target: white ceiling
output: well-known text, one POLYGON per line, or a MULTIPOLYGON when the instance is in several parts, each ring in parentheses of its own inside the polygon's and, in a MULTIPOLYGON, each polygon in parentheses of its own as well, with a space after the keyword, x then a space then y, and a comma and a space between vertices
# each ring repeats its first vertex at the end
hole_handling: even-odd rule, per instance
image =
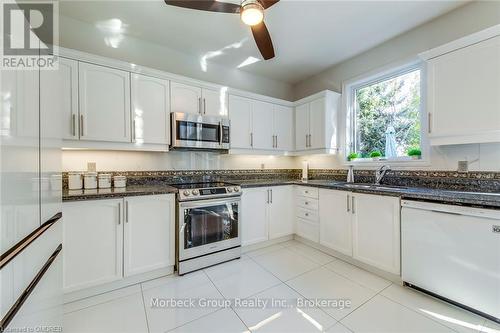
MULTIPOLYGON (((331 66, 365 51, 385 41, 464 4, 463 1, 312 1, 282 0, 266 11, 265 21, 272 36, 276 57, 268 61, 259 61, 239 69, 289 83, 296 83, 313 75, 331 66)), ((104 29, 117 29, 122 33, 156 43, 201 58, 205 56, 209 62, 214 62, 231 67, 237 67, 249 57, 261 58, 248 27, 241 22, 238 15, 206 12, 167 6, 163 0, 145 1, 72 1, 60 1, 60 11, 63 15, 98 26, 104 29), (117 18, 122 22, 122 26, 116 27, 117 18)))

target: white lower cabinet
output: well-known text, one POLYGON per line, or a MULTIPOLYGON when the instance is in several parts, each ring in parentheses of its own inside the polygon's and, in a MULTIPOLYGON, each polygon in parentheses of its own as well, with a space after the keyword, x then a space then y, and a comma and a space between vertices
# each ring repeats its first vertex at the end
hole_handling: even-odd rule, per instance
POLYGON ((166 194, 116 199, 95 200, 63 203, 63 238, 64 248, 63 283, 65 292, 70 292, 100 285, 106 283, 120 280, 124 277, 174 265, 175 242, 174 233, 175 212, 174 207, 175 199, 174 194, 166 194))
POLYGON ((293 225, 293 211, 291 208, 291 204, 293 201, 293 193, 292 186, 278 186, 269 188, 270 192, 270 202, 268 206, 269 212, 269 239, 273 239, 293 234, 294 230, 293 225))
POLYGON ((320 236, 320 244, 349 256, 352 256, 352 230, 350 204, 351 196, 349 192, 333 190, 319 189, 319 196, 320 236))
POLYGON ((353 257, 358 260, 386 271, 396 274, 400 274, 400 199, 396 197, 382 196, 363 194, 353 194, 354 198, 353 205, 350 210, 353 212, 353 257))
POLYGON ((321 189, 319 193, 320 244, 377 268, 395 274, 400 274, 400 199, 396 197, 356 193, 341 191, 321 189))
POLYGON ((242 246, 249 245, 276 238, 293 234, 292 205, 292 186, 277 186, 275 187, 267 187, 247 188, 243 190, 242 199, 242 220, 241 224, 242 246))
POLYGON ((175 206, 175 199, 173 195, 157 195, 155 196, 142 196, 126 198, 124 200, 125 207, 124 222, 124 276, 128 276, 167 267, 175 264, 175 239, 174 228, 175 206))
POLYGON ((101 200, 63 203, 63 242, 64 246, 63 265, 63 284, 65 292, 72 291, 118 280, 122 278, 123 252, 123 216, 122 212, 123 204, 123 199, 112 199, 108 200, 101 200))
POLYGON ((319 204, 318 201, 318 188, 299 186, 295 190, 295 201, 296 205, 295 212, 295 233, 301 237, 317 243, 320 238, 320 232, 318 208, 319 204))

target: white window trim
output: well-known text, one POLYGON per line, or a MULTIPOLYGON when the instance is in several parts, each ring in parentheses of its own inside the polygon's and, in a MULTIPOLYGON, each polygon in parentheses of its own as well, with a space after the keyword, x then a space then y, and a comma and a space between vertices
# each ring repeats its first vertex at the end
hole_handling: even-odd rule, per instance
POLYGON ((380 166, 386 164, 391 164, 403 167, 406 166, 430 166, 430 146, 428 136, 428 116, 426 108, 427 102, 427 74, 425 62, 418 58, 391 64, 369 72, 343 82, 342 87, 342 113, 345 125, 345 132, 341 134, 344 138, 343 154, 342 159, 344 166, 380 166), (351 150, 351 145, 353 126, 352 122, 354 114, 354 90, 360 87, 378 82, 419 68, 421 72, 420 99, 421 145, 422 155, 420 159, 413 159, 409 157, 389 158, 380 158, 378 161, 370 158, 357 159, 353 161, 347 161, 347 157, 351 150))

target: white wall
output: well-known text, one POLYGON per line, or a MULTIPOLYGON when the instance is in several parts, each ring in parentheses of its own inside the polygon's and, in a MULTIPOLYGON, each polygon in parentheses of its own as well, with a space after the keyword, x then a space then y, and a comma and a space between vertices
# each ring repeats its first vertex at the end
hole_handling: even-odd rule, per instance
POLYGON ((106 44, 106 35, 94 26, 62 15, 59 20, 60 46, 137 64, 197 79, 215 83, 260 94, 292 101, 293 97, 292 85, 235 69, 208 62, 206 72, 202 70, 199 58, 156 44, 133 37, 124 35, 116 49, 106 44))
MULTIPOLYGON (((356 77, 362 74, 390 64, 414 57, 419 53, 500 23, 500 1, 477 1, 458 8, 427 23, 413 29, 359 55, 347 60, 295 85, 293 89, 295 100, 326 89, 340 92, 343 81, 356 77)), ((354 40, 352 42, 362 42, 354 40)))
POLYGON ((175 151, 166 153, 154 152, 112 151, 68 150, 64 150, 62 154, 62 159, 63 171, 83 171, 87 169, 87 162, 97 162, 97 171, 147 171, 170 170, 231 169, 262 169, 262 163, 264 168, 270 169, 296 168, 296 160, 292 157, 257 156, 223 155, 215 153, 199 152, 185 152, 175 151))

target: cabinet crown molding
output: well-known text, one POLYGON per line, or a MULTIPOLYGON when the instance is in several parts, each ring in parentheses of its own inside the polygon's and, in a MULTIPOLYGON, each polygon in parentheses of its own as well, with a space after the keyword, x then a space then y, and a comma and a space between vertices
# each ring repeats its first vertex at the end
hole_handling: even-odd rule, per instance
POLYGON ((466 36, 423 52, 418 54, 419 58, 423 60, 428 60, 459 49, 472 45, 493 37, 500 35, 500 24, 488 28, 466 36))

